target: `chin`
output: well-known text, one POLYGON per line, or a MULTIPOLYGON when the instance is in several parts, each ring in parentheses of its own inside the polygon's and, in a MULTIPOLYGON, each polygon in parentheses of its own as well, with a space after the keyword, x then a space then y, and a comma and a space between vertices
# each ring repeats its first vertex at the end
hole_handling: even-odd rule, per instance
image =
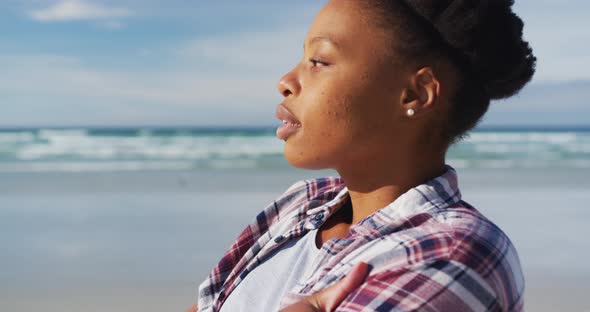
POLYGON ((330 166, 321 158, 316 155, 310 154, 312 153, 307 153, 303 150, 295 149, 289 146, 289 144, 287 141, 284 152, 284 156, 288 163, 294 167, 301 169, 316 170, 329 169, 330 166))

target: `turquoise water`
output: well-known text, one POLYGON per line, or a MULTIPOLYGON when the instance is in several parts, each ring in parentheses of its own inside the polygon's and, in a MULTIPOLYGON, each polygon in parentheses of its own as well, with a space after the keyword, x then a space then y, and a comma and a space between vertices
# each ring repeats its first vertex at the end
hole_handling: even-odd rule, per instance
MULTIPOLYGON (((200 129, 180 128, 102 128, 86 128, 40 129, 10 129, 0 130, 0 172, 80 172, 170 170, 190 170, 203 168, 216 169, 241 169, 271 170, 285 167, 286 163, 283 157, 284 142, 276 138, 274 128, 227 129, 219 128, 200 129)), ((590 128, 518 129, 479 129, 472 132, 470 136, 450 149, 447 158, 448 162, 458 168, 590 168, 590 128)))

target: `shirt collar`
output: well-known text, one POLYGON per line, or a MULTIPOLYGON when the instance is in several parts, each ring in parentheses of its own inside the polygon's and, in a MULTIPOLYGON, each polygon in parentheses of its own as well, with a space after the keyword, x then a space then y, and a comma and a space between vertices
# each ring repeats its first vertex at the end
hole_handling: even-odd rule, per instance
MULTIPOLYGON (((406 218, 409 216, 424 213, 432 213, 436 211, 441 210, 461 200, 461 193, 458 186, 458 177, 456 171, 452 166, 445 164, 444 168, 444 172, 440 175, 424 183, 410 189, 401 195, 392 202, 383 208, 376 211, 357 223, 358 226, 365 227, 369 229, 376 229, 380 227, 406 218)), ((316 229, 341 207, 349 197, 348 188, 343 182, 335 187, 332 191, 338 192, 332 199, 316 207, 310 207, 306 212, 306 220, 304 226, 308 229, 316 229)))

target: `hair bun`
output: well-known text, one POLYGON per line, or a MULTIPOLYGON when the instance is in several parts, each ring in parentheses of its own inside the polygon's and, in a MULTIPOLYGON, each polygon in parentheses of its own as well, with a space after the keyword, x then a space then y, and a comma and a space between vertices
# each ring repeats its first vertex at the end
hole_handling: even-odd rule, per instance
POLYGON ((404 2, 417 14, 434 26, 445 42, 456 51, 462 54, 468 63, 472 73, 481 81, 491 99, 507 98, 517 93, 532 79, 535 71, 536 59, 528 42, 522 39, 524 22, 511 10, 515 0, 405 0, 404 2))

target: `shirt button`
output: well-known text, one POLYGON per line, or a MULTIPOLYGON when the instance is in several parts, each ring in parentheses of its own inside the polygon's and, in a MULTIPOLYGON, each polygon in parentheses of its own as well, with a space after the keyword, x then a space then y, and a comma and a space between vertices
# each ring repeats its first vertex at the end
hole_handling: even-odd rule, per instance
POLYGON ((285 237, 282 235, 278 235, 280 236, 275 237, 274 241, 275 243, 279 243, 284 240, 285 237))
POLYGON ((324 215, 324 214, 325 213, 321 212, 319 213, 316 215, 315 215, 314 219, 317 221, 319 221, 323 219, 324 215))

